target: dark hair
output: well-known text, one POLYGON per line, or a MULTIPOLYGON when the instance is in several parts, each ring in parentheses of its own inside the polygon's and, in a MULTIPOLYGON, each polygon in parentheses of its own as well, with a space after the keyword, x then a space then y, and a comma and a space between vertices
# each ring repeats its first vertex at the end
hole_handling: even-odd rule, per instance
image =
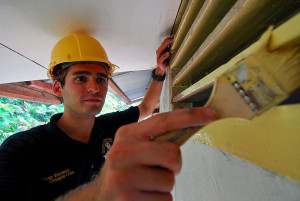
POLYGON ((61 68, 63 67, 59 64, 58 65, 54 67, 53 73, 54 77, 54 80, 56 80, 60 83, 63 88, 65 84, 65 79, 67 74, 69 70, 69 67, 65 68, 61 68))

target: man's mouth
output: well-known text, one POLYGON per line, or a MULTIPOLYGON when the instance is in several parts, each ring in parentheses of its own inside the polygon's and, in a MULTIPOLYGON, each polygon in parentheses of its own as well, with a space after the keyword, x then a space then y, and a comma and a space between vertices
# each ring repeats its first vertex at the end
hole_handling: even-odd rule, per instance
POLYGON ((104 99, 97 97, 89 97, 91 98, 87 98, 83 100, 84 102, 97 103, 102 101, 104 99))

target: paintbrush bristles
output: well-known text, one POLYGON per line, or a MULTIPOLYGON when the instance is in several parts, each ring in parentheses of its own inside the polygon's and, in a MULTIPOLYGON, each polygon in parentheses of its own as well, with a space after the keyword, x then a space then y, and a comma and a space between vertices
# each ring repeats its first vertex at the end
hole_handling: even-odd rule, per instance
POLYGON ((252 55, 251 59, 254 64, 260 64, 263 69, 267 71, 271 78, 275 80, 285 92, 289 94, 291 93, 300 87, 300 47, 299 46, 295 47, 291 47, 282 49, 270 52, 265 49, 258 52, 252 55))

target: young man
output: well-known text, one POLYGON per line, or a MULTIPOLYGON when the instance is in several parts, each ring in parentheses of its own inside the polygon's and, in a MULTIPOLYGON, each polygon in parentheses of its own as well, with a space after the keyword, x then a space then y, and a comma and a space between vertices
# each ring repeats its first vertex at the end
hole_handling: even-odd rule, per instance
POLYGON ((65 110, 63 114, 54 115, 49 123, 12 136, 3 143, 0 149, 0 200, 52 200, 56 198, 62 200, 172 200, 170 192, 174 184, 174 175, 180 171, 181 163, 180 150, 177 145, 167 142, 153 142, 152 138, 163 134, 171 130, 197 125, 202 125, 215 119, 215 115, 213 111, 207 108, 194 109, 190 111, 180 110, 159 115, 139 123, 134 123, 151 114, 160 96, 164 74, 169 65, 167 61, 170 54, 166 48, 172 43, 172 39, 166 39, 157 51, 157 66, 152 75, 153 79, 142 103, 136 107, 132 107, 125 111, 95 117, 101 110, 104 103, 108 85, 108 78, 112 73, 115 66, 108 61, 106 54, 99 42, 87 35, 73 34, 62 39, 54 46, 52 53, 49 74, 54 81, 53 90, 55 94, 63 98, 65 110))

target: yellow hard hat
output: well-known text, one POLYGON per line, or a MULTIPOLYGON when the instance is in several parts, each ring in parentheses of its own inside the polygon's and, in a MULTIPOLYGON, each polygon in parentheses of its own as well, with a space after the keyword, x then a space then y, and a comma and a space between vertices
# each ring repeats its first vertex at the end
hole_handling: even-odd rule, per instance
MULTIPOLYGON (((83 63, 87 62, 93 63, 106 64, 109 78, 111 76, 117 66, 113 64, 109 61, 106 53, 104 49, 98 41, 92 37, 82 34, 74 34, 67 36, 58 41, 52 50, 51 56, 51 60, 49 66, 48 73, 48 77, 53 80, 54 76, 53 72, 55 67, 59 64, 78 63, 83 62, 83 63)), ((69 65, 64 65, 67 66, 69 65)))

